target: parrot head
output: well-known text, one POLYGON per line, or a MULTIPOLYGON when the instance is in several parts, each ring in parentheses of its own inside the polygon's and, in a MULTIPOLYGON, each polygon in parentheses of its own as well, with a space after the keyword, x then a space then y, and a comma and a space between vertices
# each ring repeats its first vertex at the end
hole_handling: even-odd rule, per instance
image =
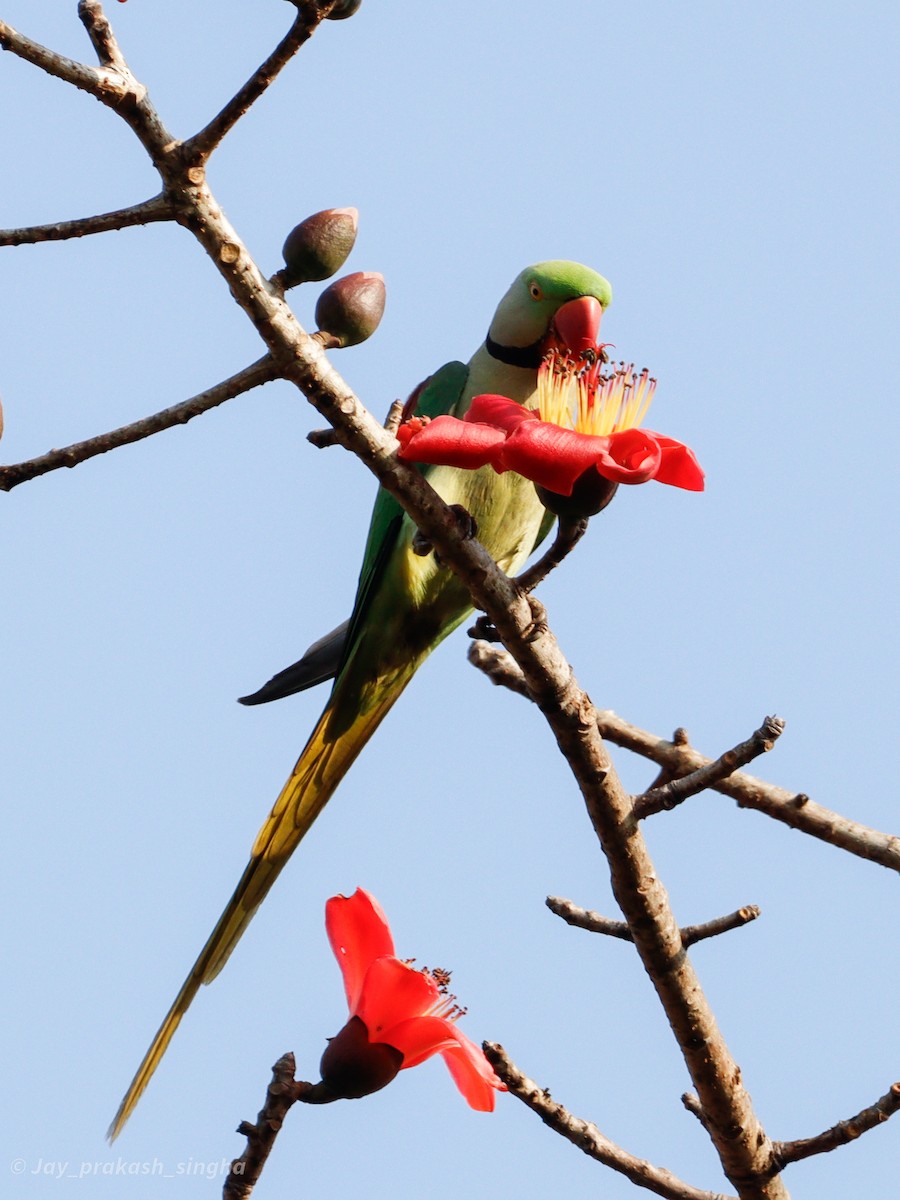
POLYGON ((518 275, 499 304, 491 324, 487 341, 488 350, 496 357, 523 366, 537 366, 547 353, 554 351, 567 354, 576 361, 586 355, 595 357, 600 354, 599 331, 603 312, 611 302, 612 290, 608 281, 590 268, 574 262, 555 260, 536 264, 527 268, 518 275))

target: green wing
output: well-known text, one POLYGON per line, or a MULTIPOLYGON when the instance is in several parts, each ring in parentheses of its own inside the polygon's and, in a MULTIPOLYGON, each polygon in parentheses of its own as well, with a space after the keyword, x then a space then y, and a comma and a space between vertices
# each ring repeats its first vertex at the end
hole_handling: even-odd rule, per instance
MULTIPOLYGON (((369 528, 353 611, 349 624, 344 650, 344 659, 354 644, 360 627, 368 612, 371 599, 382 578, 384 567, 396 544, 404 512, 399 502, 383 488, 378 489, 369 528)), ((454 361, 444 365, 413 392, 404 411, 404 418, 417 415, 431 418, 451 412, 462 396, 468 377, 469 367, 462 362, 454 361)), ((425 465, 422 469, 427 478, 430 469, 425 465)))
MULTIPOLYGON (((240 704, 251 705, 267 703, 307 689, 336 676, 343 665, 369 609, 371 601, 383 576, 384 567, 394 549, 402 522, 403 509, 390 493, 380 488, 376 498, 369 529, 352 617, 309 647, 300 660, 276 674, 257 691, 240 698, 240 704)), ((451 411, 462 395, 468 375, 468 367, 460 362, 450 362, 415 389, 407 403, 405 415, 437 416, 451 411)), ((426 475, 430 468, 422 467, 426 475)))

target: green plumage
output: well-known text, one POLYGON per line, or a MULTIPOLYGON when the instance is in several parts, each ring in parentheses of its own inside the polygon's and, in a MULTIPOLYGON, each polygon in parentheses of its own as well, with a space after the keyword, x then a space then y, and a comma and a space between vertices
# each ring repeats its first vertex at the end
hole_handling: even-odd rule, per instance
MULTIPOLYGON (((350 621, 314 645, 298 663, 278 675, 245 702, 256 703, 286 695, 336 675, 328 703, 294 769, 257 836, 249 862, 229 902, 154 1039, 108 1131, 111 1139, 117 1136, 137 1102, 199 987, 216 976, 288 859, 361 750, 426 656, 472 612, 469 595, 449 569, 439 564, 433 554, 419 556, 411 549, 416 527, 392 496, 380 489, 374 509, 350 621)), ((487 339, 466 365, 453 361, 436 372, 418 392, 415 411, 430 418, 445 413, 463 417, 474 395, 498 393, 530 407, 535 401, 538 367, 557 311, 569 301, 592 296, 604 309, 612 300, 608 282, 589 268, 570 262, 545 262, 526 269, 516 279, 496 310, 487 339)), ((422 469, 446 503, 461 505, 475 518, 478 538, 505 572, 516 573, 551 525, 531 483, 510 471, 500 476, 489 467, 471 471, 434 465, 422 469)))

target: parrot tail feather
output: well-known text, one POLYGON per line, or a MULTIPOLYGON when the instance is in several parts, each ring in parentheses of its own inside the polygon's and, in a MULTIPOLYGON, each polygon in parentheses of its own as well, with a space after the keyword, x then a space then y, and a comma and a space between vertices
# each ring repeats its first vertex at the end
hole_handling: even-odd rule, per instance
POLYGON ((254 842, 250 860, 235 890, 155 1036, 107 1132, 108 1141, 114 1142, 132 1113, 163 1056, 181 1020, 201 987, 216 978, 291 854, 315 820, 357 756, 414 673, 417 662, 401 675, 394 674, 389 685, 377 680, 366 709, 349 722, 334 720, 340 706, 330 702, 254 842), (332 724, 338 724, 339 733, 329 736, 332 724))

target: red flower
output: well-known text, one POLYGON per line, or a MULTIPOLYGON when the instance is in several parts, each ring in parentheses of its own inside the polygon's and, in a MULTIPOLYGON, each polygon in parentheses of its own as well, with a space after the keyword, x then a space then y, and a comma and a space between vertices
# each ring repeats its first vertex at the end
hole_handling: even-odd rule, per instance
POLYGON ((417 1065, 438 1052, 442 1055, 459 1090, 474 1110, 493 1111, 495 1090, 505 1090, 480 1048, 457 1029, 455 1021, 463 1013, 446 993, 447 972, 418 970, 397 958, 388 922, 376 899, 359 887, 351 897, 337 896, 326 901, 326 927, 329 940, 342 971, 350 1018, 338 1035, 330 1041, 321 1062, 323 1099, 354 1098, 374 1092, 389 1083, 400 1070, 417 1065))
POLYGON ((443 415, 429 421, 414 417, 399 428, 400 459, 474 469, 490 464, 498 473, 513 470, 550 492, 569 497, 580 477, 594 470, 609 482, 637 484, 651 480, 695 491, 704 490, 704 475, 692 451, 684 444, 636 425, 646 412, 656 386, 645 370, 639 375, 623 365, 611 375, 577 379, 564 376, 548 364, 539 375, 539 411, 529 410, 501 395, 477 395, 463 420, 443 415))

